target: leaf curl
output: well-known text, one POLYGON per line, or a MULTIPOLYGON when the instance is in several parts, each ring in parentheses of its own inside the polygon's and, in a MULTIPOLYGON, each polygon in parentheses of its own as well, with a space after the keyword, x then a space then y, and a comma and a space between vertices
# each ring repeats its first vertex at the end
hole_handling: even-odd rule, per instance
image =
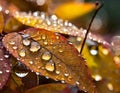
POLYGON ((45 76, 49 77, 55 80, 60 80, 64 83, 65 82, 73 85, 77 85, 81 90, 88 91, 88 93, 96 93, 95 88, 95 87, 92 81, 87 67, 85 61, 81 55, 79 55, 78 51, 70 44, 68 44, 67 40, 62 36, 56 33, 50 32, 46 30, 42 29, 39 29, 31 28, 18 33, 12 33, 8 34, 3 38, 3 42, 5 46, 11 54, 17 58, 26 65, 32 70, 36 72, 38 72, 45 76))

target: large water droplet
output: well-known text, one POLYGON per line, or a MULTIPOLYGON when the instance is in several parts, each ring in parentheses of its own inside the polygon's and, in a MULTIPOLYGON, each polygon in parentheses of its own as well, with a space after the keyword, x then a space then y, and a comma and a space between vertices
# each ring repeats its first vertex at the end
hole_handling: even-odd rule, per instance
POLYGON ((53 61, 50 61, 46 63, 45 68, 48 72, 49 71, 53 72, 55 69, 55 65, 53 61))
POLYGON ((29 69, 27 69, 27 67, 23 64, 19 62, 18 62, 16 66, 15 66, 13 70, 14 70, 15 74, 19 77, 22 78, 28 75, 29 71, 29 69))
POLYGON ((19 55, 22 57, 25 57, 26 54, 24 49, 23 49, 19 51, 19 55))
POLYGON ((26 39, 23 39, 23 43, 25 46, 29 46, 30 44, 30 40, 26 39))
POLYGON ((41 48, 39 44, 40 43, 34 42, 31 43, 30 51, 32 52, 36 52, 41 48))
POLYGON ((44 52, 43 56, 42 54, 42 59, 46 61, 50 60, 51 59, 51 55, 50 52, 44 52))

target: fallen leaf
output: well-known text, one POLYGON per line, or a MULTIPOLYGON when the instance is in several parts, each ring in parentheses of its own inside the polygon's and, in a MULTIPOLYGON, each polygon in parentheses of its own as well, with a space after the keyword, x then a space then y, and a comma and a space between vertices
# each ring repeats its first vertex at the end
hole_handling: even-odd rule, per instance
POLYGON ((59 17, 66 20, 71 20, 84 15, 90 12, 96 8, 96 7, 95 3, 83 3, 73 2, 69 2, 71 3, 66 3, 59 6, 55 9, 55 14, 59 17))
POLYGON ((87 67, 84 59, 83 58, 74 47, 70 44, 68 44, 67 40, 62 36, 56 33, 51 32, 43 29, 39 29, 31 28, 18 33, 11 33, 6 35, 3 39, 3 43, 4 45, 12 55, 18 59, 22 62, 32 70, 36 72, 38 72, 45 76, 49 77, 55 80, 61 80, 63 84, 65 82, 73 85, 77 85, 81 90, 88 91, 88 93, 96 93, 94 84, 93 84, 87 67))
MULTIPOLYGON (((25 93, 73 93, 70 88, 70 86, 66 84, 58 84, 60 83, 56 84, 58 83, 55 83, 51 84, 47 84, 38 86, 33 88, 26 91, 25 93)), ((76 93, 78 92, 73 92, 76 93)))
MULTIPOLYGON (((59 33, 64 34, 66 34, 72 36, 77 36, 81 38, 82 39, 84 38, 86 33, 86 29, 80 28, 80 29, 78 28, 74 25, 66 20, 63 20, 56 17, 58 16, 54 15, 49 16, 43 12, 40 13, 40 12, 29 13, 28 14, 24 12, 17 12, 17 13, 13 15, 17 20, 26 25, 29 26, 42 29, 46 29, 46 30, 59 33)), ((87 38, 92 40, 94 41, 98 41, 96 42, 101 43, 105 45, 109 46, 109 43, 105 41, 102 37, 103 36, 97 35, 99 34, 94 34, 90 32, 90 34, 89 32, 87 38)))

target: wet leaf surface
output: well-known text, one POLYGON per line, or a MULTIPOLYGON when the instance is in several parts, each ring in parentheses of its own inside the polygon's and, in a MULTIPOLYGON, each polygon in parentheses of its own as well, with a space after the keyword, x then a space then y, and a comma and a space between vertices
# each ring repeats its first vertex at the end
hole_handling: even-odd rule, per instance
POLYGON ((96 8, 94 7, 96 7, 94 3, 81 3, 75 2, 71 2, 69 3, 65 3, 59 6, 55 9, 55 14, 59 17, 63 19, 71 20, 84 15, 90 12, 96 8))
POLYGON ((6 83, 9 77, 11 69, 11 65, 9 57, 8 59, 9 55, 5 53, 7 52, 6 51, 1 42, 0 43, 0 88, 1 90, 6 83))
MULTIPOLYGON (((18 21, 19 21, 23 24, 27 25, 28 26, 34 27, 36 28, 45 29, 49 31, 55 32, 68 35, 73 36, 79 36, 82 40, 85 37, 86 29, 80 28, 80 29, 68 21, 67 20, 63 20, 56 17, 58 16, 54 15, 49 16, 43 12, 26 13, 24 12, 19 12, 13 15, 18 21)), ((94 41, 98 41, 96 42, 101 43, 107 46, 109 46, 109 43, 104 40, 103 37, 97 34, 92 33, 90 32, 87 37, 87 38, 92 40, 94 41)))
POLYGON ((0 33, 2 33, 4 25, 4 18, 2 12, 0 12, 0 33))
POLYGON ((57 83, 59 84, 47 84, 35 87, 35 88, 30 89, 25 92, 26 93, 76 93, 78 92, 73 92, 69 85, 65 84, 61 84, 57 83))
POLYGON ((107 47, 107 48, 103 46, 99 45, 101 46, 96 46, 99 48, 95 50, 99 52, 95 55, 92 55, 95 53, 91 52, 90 52, 92 48, 90 49, 87 48, 89 47, 85 47, 84 52, 83 50, 83 54, 87 61, 88 66, 91 70, 93 76, 96 81, 96 82, 99 81, 103 80, 102 83, 98 83, 97 82, 97 86, 100 92, 101 89, 101 92, 99 93, 112 93, 110 92, 115 93, 113 92, 117 93, 120 92, 120 82, 119 78, 120 78, 119 72, 120 74, 120 69, 118 67, 115 63, 116 60, 117 62, 119 58, 114 56, 111 51, 111 49, 107 47), (106 87, 107 89, 104 88, 106 87), (106 91, 109 90, 108 92, 106 91), (105 87, 102 87, 103 86, 105 87))
POLYGON ((63 84, 65 82, 73 85, 77 85, 81 90, 88 91, 88 93, 94 93, 95 91, 94 85, 92 82, 88 69, 84 60, 81 55, 79 55, 78 51, 70 44, 68 44, 67 40, 62 36, 56 33, 54 33, 41 29, 37 29, 31 28, 18 33, 11 33, 5 36, 3 40, 3 42, 5 46, 9 51, 11 54, 17 58, 32 70, 36 72, 38 72, 45 76, 49 77, 55 80, 61 80, 63 84))

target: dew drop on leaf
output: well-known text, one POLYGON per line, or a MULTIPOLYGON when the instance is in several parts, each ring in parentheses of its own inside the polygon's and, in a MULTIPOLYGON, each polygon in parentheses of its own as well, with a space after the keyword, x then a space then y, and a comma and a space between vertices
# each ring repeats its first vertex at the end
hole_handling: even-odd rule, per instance
POLYGON ((23 49, 19 51, 19 55, 22 57, 25 57, 26 53, 27 52, 23 49))
POLYGON ((23 45, 28 46, 30 45, 30 40, 26 39, 23 39, 23 45))
POLYGON ((33 41, 32 43, 31 41, 30 51, 32 52, 36 52, 41 48, 39 44, 38 43, 33 41))
POLYGON ((45 68, 48 72, 49 71, 53 72, 55 70, 55 66, 54 62, 50 60, 50 61, 45 64, 45 68))
POLYGON ((42 56, 42 59, 46 61, 50 60, 52 56, 49 52, 44 52, 42 56))

